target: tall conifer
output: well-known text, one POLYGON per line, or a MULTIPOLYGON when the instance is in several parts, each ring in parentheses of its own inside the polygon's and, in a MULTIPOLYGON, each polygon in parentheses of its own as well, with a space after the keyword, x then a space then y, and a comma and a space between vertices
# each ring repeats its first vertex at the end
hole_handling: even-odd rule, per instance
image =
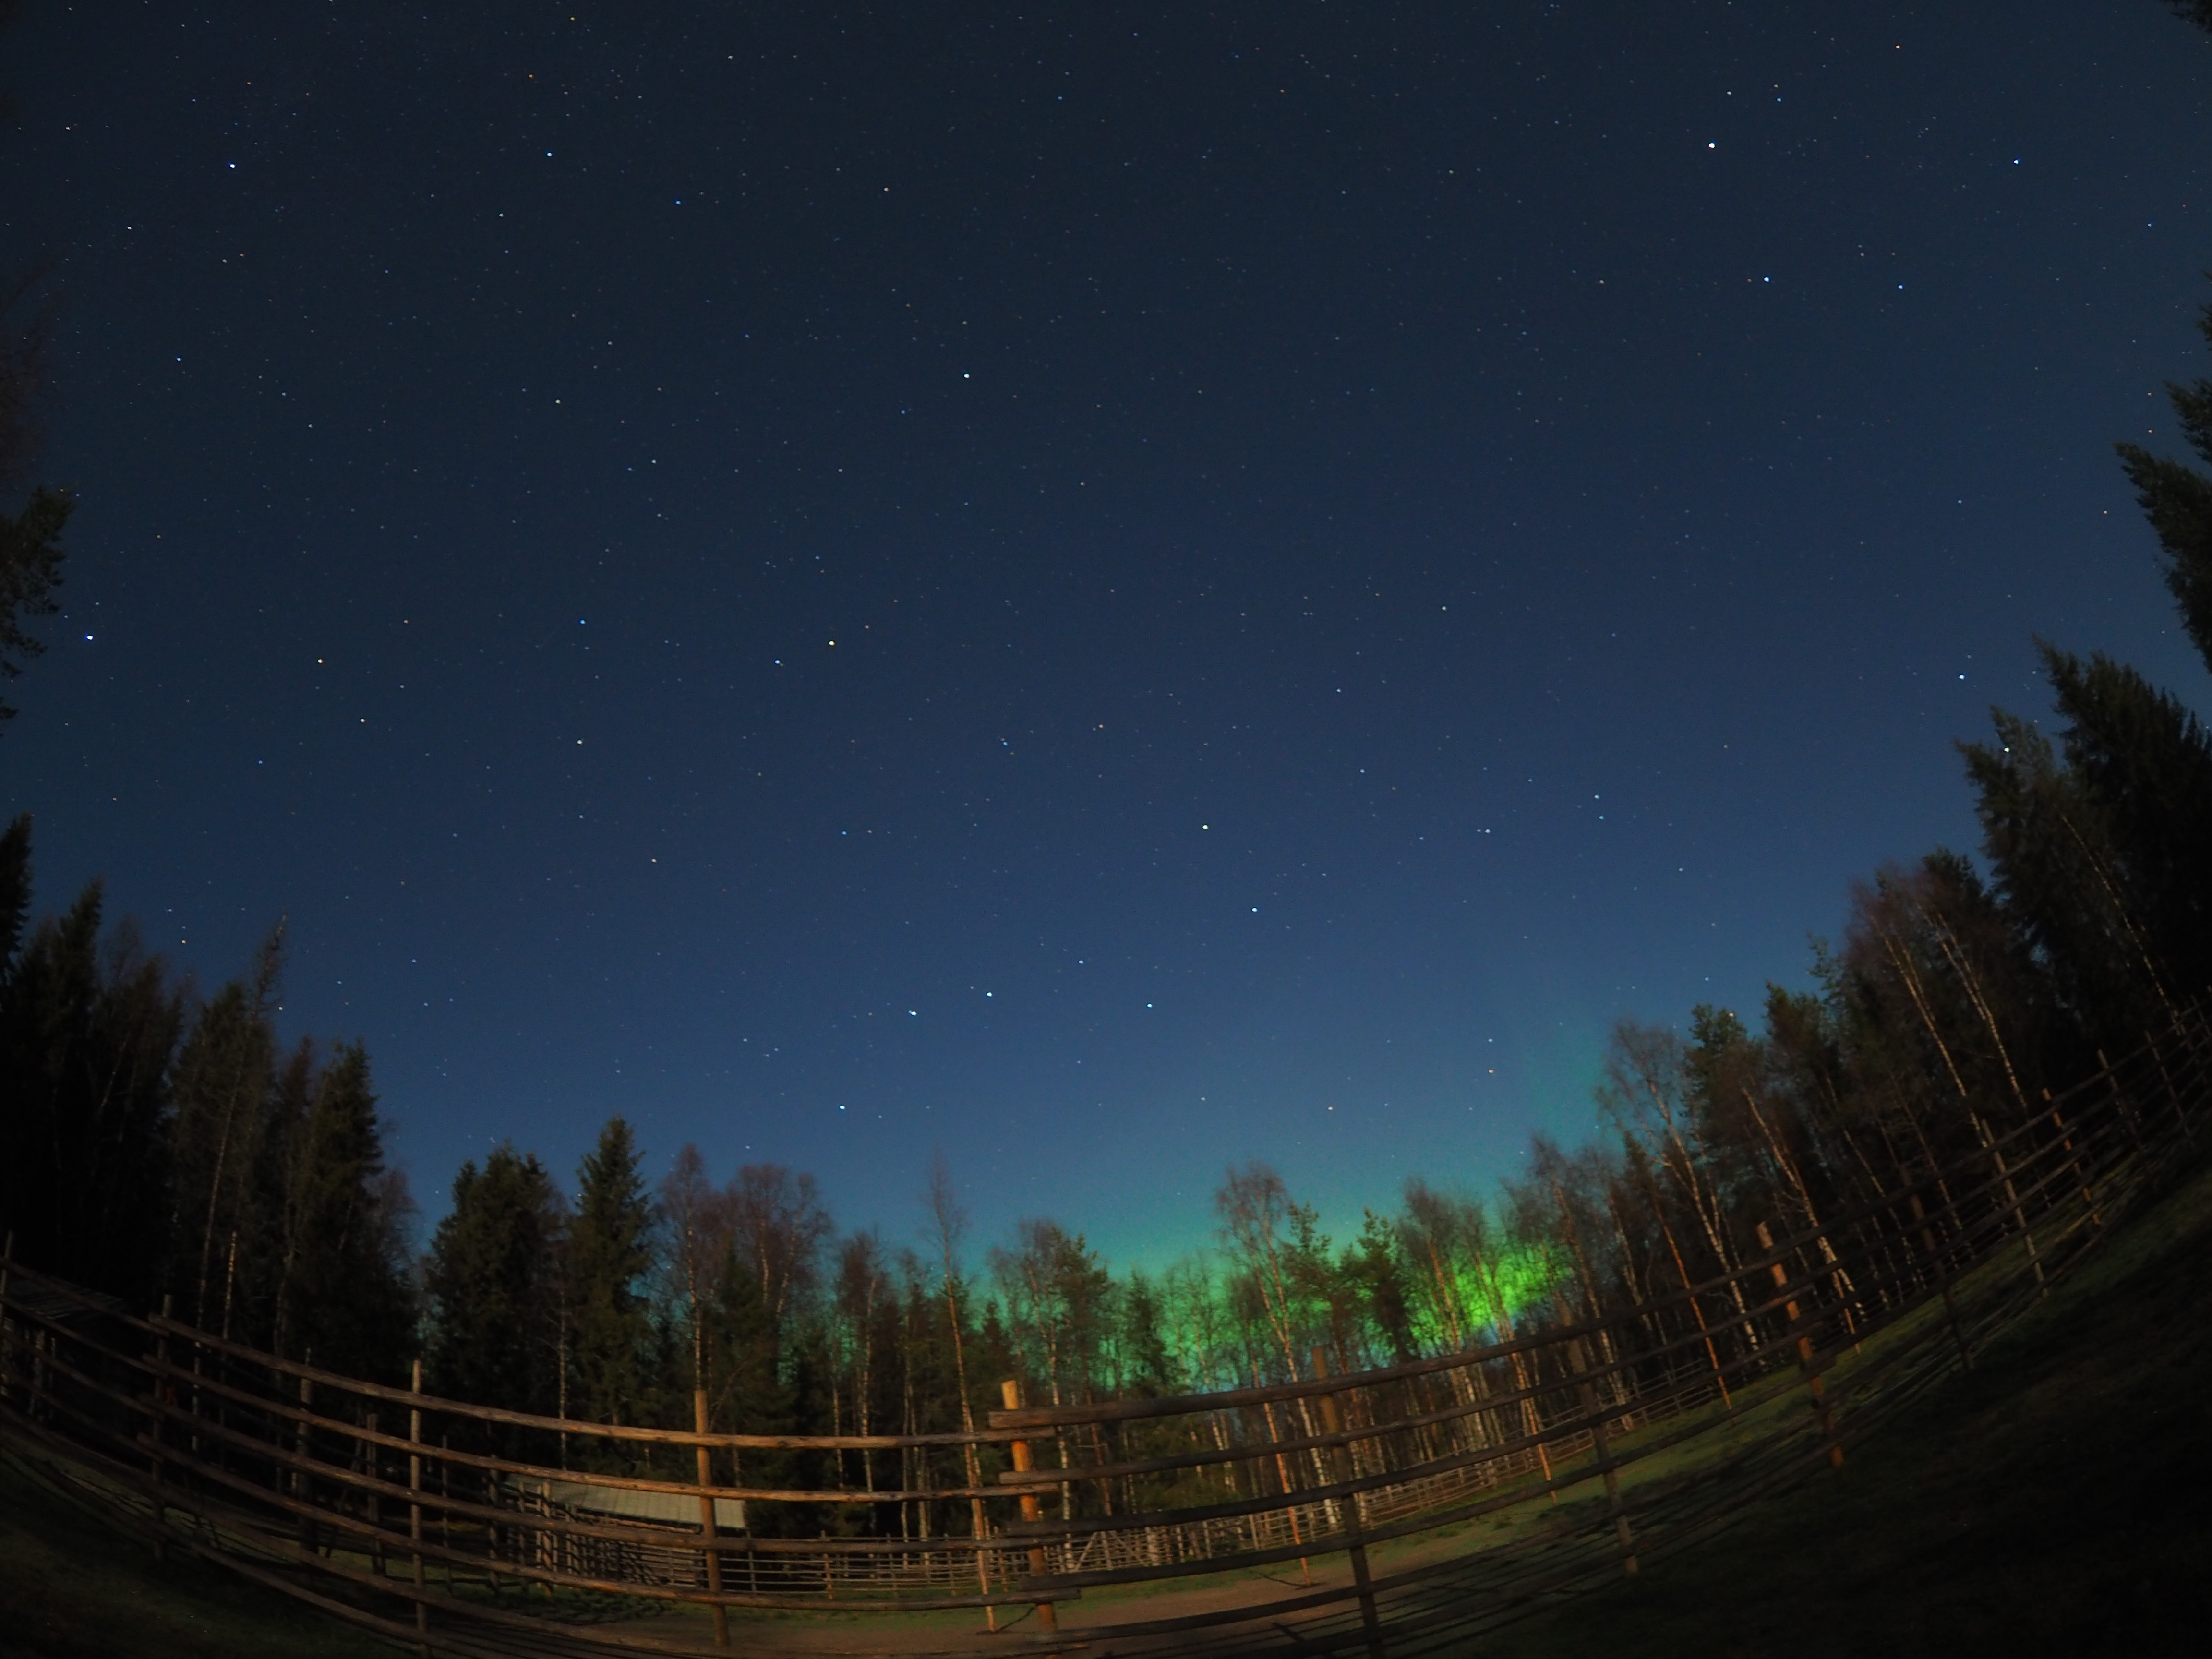
MULTIPOLYGON (((2061 738, 2069 769, 2100 812, 2114 853, 2117 878, 2141 920, 2147 948, 2173 996, 2188 1000, 2212 986, 2212 740, 2199 720, 2174 696, 2150 684, 2140 673, 2100 653, 2086 660, 2047 647, 2044 655, 2060 712, 2069 722, 2061 738)), ((2205 578, 2212 596, 2212 543, 2207 543, 2205 578)))
POLYGON ((3 981, 12 966, 27 915, 31 896, 31 817, 27 813, 18 815, 0 835, 0 981, 3 981))
MULTIPOLYGON (((101 890, 95 883, 63 917, 42 923, 12 958, 0 961, 0 1226, 15 1233, 17 1256, 36 1267, 144 1304, 154 1296, 162 1255, 168 1191, 167 1073, 181 1024, 181 1004, 160 958, 143 956, 129 924, 103 933, 101 890)), ((17 885, 27 888, 27 823, 21 819, 0 844, 0 884, 13 861, 17 885)), ((22 905, 7 910, 8 894, 0 885, 0 925, 21 916, 22 905)))
POLYGON ((386 1166, 367 1053, 359 1044, 339 1046, 318 1076, 291 1171, 276 1318, 279 1351, 314 1354, 318 1364, 375 1381, 403 1376, 414 1353, 414 1324, 399 1209, 404 1195, 386 1166))
POLYGON ((231 1238, 250 1241, 261 1210, 252 1203, 255 1175, 261 1164, 274 1067, 273 1014, 282 962, 282 926, 264 942, 252 981, 232 981, 201 1008, 179 1059, 176 1075, 177 1116, 173 1138, 177 1180, 171 1270, 179 1313, 204 1328, 220 1316, 231 1238))
POLYGON ((610 1119, 579 1170, 577 1202, 569 1239, 572 1361, 578 1415, 599 1422, 639 1424, 651 1409, 647 1382, 652 1334, 643 1284, 653 1265, 655 1210, 638 1170, 640 1158, 629 1125, 619 1115, 610 1119))
MULTIPOLYGON (((2165 580, 2179 605, 2186 629, 2212 669, 2212 477, 2181 461, 2157 454, 2134 442, 2116 445, 2126 473, 2167 557, 2165 580)), ((2191 384, 2168 383, 2167 393, 2185 440, 2203 461, 2212 465, 2212 379, 2199 378, 2191 384)), ((2202 313, 2199 327, 2212 344, 2212 304, 2202 313)))
POLYGON ((479 1166, 465 1162, 452 1184, 452 1209, 435 1231, 425 1266, 425 1290, 429 1302, 428 1380, 431 1389, 447 1397, 550 1415, 561 1401, 557 1369, 562 1361, 555 1254, 562 1243, 553 1184, 538 1159, 502 1143, 479 1166))

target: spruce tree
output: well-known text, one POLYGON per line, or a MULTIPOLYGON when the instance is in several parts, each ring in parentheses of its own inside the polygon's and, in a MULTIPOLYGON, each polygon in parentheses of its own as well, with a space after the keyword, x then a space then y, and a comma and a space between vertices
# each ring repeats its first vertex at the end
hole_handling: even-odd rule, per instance
MULTIPOLYGON (((1962 746, 1984 832, 1984 847, 2008 916, 2037 955, 2092 1046, 2130 1047, 2142 1031, 2212 985, 2212 736, 2180 701, 2101 653, 2084 659, 2044 642, 2039 647, 2064 724, 2058 750, 2027 722, 1996 710, 1996 742, 1962 746)), ((2212 476, 2131 442, 2119 444, 2122 462, 2167 559, 2164 575, 2190 635, 2212 668, 2212 476)), ((2212 463, 2212 379, 2167 387, 2183 434, 2200 458, 2212 463)), ((2212 343, 2212 306, 2206 307, 2199 325, 2212 343)))
MULTIPOLYGON (((52 594, 60 585, 64 553, 60 539, 74 504, 67 492, 43 487, 33 491, 26 505, 14 515, 0 510, 0 679, 19 677, 24 659, 42 653, 44 645, 24 628, 25 619, 52 614, 58 608, 52 594)), ((0 700, 0 728, 18 711, 0 700)))
POLYGON ((11 968, 27 916, 31 896, 31 818, 27 813, 19 815, 0 836, 0 982, 3 982, 11 968))
POLYGON ((559 1315, 555 1253, 562 1244, 553 1183, 538 1158, 502 1144, 489 1153, 480 1170, 473 1160, 465 1163, 452 1185, 452 1209, 436 1229, 426 1263, 425 1286, 428 1304, 428 1386, 440 1395, 510 1409, 551 1415, 559 1403, 559 1315))
POLYGON ((268 1215, 257 1178, 266 1168, 264 1141, 274 1079, 275 1038, 272 1020, 282 958, 282 927, 264 943, 252 979, 228 983, 200 1009, 176 1064, 174 1136, 176 1180, 170 1270, 179 1316, 206 1329, 220 1322, 235 1249, 242 1245, 253 1261, 268 1215))
MULTIPOLYGON (((2179 605, 2186 629, 2212 669, 2212 477, 2179 460, 2156 454, 2133 441, 2116 445, 2126 473, 2167 557, 2165 580, 2179 605)), ((2202 460, 2212 465, 2212 380, 2199 378, 2191 384, 2168 383, 2167 392, 2185 439, 2202 460)), ((2212 305, 2205 307, 2199 327, 2212 345, 2212 305)))
POLYGON ((1376 1345, 1388 1364, 1403 1364, 1413 1358, 1413 1316, 1398 1231, 1370 1208, 1365 1211, 1361 1237, 1346 1249, 1344 1273, 1362 1299, 1376 1345))
POLYGON ((413 1313, 398 1209, 404 1196, 386 1164, 367 1052, 356 1044, 339 1047, 318 1075, 289 1179, 276 1318, 277 1347, 288 1354, 313 1353, 317 1364, 372 1380, 403 1378, 415 1351, 413 1313))
MULTIPOLYGON (((2047 647, 2043 653, 2060 713, 2069 720, 2061 739, 2070 771, 2100 813, 2114 854, 2116 879, 2142 921, 2147 950, 2172 994, 2185 1000, 2212 987, 2212 741, 2198 720, 2173 696, 2153 686, 2139 673, 2099 653, 2087 661, 2047 647)), ((2207 544, 2206 580, 2212 585, 2212 542, 2207 544)))
POLYGON ((579 1170, 577 1203, 569 1237, 571 1358, 577 1416, 605 1424, 642 1424, 652 1407, 647 1384, 652 1334, 643 1285, 652 1266, 655 1210, 638 1170, 640 1158, 630 1127, 618 1115, 610 1119, 579 1170))
MULTIPOLYGON (((168 1206, 167 1075, 181 1024, 181 1002, 160 958, 143 956, 128 923, 103 933, 101 891, 95 883, 64 915, 37 927, 18 953, 0 960, 0 1228, 13 1232, 19 1260, 145 1306, 156 1293, 168 1206)), ((7 890, 27 890, 28 824, 21 819, 0 842, 0 925, 19 928, 23 903, 7 890)))
MULTIPOLYGON (((13 514, 0 504, 0 680, 16 678, 25 659, 40 654, 44 646, 23 625, 27 619, 54 613, 64 557, 61 537, 75 503, 67 490, 37 485, 13 514)), ((36 410, 43 387, 50 313, 25 316, 44 274, 34 271, 0 295, 0 493, 9 494, 28 478, 40 446, 36 410)), ((16 712, 0 701, 0 730, 16 712)), ((0 28, 9 18, 0 10, 0 28)))
POLYGON ((2057 1000, 2094 1044, 2112 1031, 2137 1026, 2169 1000, 2147 945, 2146 927, 2117 875, 2117 857, 2102 818, 2071 771, 2060 764, 2057 748, 2031 721, 1997 709, 1993 742, 1961 745, 1996 890, 2015 928, 2050 975, 2057 1000))
MULTIPOLYGON (((2141 446, 2124 442, 2118 446, 2125 469, 2168 556, 2166 580, 2181 609, 2185 628, 2212 669, 2212 478, 2172 459, 2154 456, 2141 446)), ((2169 382, 2167 391, 2185 435, 2200 459, 2212 465, 2212 380, 2201 377, 2187 386, 2169 382)), ((2212 0, 2166 0, 2174 14, 2212 33, 2212 0)), ((2199 327, 2212 345, 2212 304, 2201 313, 2199 327)))
MULTIPOLYGON (((781 1345, 778 1320, 762 1294, 759 1280, 732 1241, 726 1245, 708 1313, 707 1370, 714 1421, 738 1433, 779 1434, 793 1431, 794 1399, 780 1361, 781 1345)), ((784 1461, 774 1455, 750 1452, 744 1455, 750 1478, 764 1480, 783 1470, 784 1461)))
POLYGON ((1167 1343, 1165 1308, 1160 1291, 1152 1279, 1139 1269, 1132 1268, 1118 1301, 1119 1320, 1115 1338, 1118 1393, 1128 1397, 1144 1398, 1162 1396, 1175 1391, 1176 1365, 1167 1343))

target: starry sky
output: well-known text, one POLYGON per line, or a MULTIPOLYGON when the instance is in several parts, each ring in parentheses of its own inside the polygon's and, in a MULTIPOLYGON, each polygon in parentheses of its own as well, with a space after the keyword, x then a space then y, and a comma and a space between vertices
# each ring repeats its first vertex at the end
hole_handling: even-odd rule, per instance
POLYGON ((1531 1129, 1581 1136, 1604 1029, 1799 982, 1856 876, 1974 832, 1952 741, 1981 732, 1990 702, 2039 710, 2032 637, 2119 653, 2207 708, 2110 442, 2172 442, 2160 383, 2200 367, 2192 322, 2212 252, 2212 43, 2148 0, 1960 3, 1029 4, 35 3, 0 48, 16 123, 0 139, 0 258, 52 261, 59 316, 47 475, 79 490, 66 600, 0 747, 0 810, 34 811, 45 903, 99 876, 155 945, 211 986, 289 918, 285 1032, 366 1040, 415 1190, 434 1218, 458 1162, 509 1136, 567 1173, 610 1112, 635 1121, 655 1176, 678 1146, 813 1170, 841 1220, 910 1236, 932 1152, 944 1151, 987 1243, 1021 1214, 1052 1213, 1121 1260, 1163 1260, 1208 1237, 1210 1192, 1231 1159, 1267 1158, 1342 1237, 1410 1174, 1480 1188, 1514 1169, 1531 1129))

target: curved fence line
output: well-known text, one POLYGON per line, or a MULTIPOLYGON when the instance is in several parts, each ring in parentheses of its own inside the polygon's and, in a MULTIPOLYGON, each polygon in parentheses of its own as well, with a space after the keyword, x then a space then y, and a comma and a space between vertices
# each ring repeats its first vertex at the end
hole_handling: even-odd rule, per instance
POLYGON ((1291 1381, 1203 1395, 1030 1407, 1010 1382, 1005 1407, 973 1433, 854 1437, 743 1435, 688 1431, 584 1423, 460 1403, 282 1359, 0 1260, 0 1420, 17 1452, 165 1548, 196 1553, 424 1653, 727 1652, 732 1620, 805 1611, 883 1615, 900 1628, 872 1651, 1346 1651, 1402 1656, 1456 1643, 1545 1595, 1628 1571, 1694 1539, 1752 1498, 1827 1463, 2018 1316, 2190 1148, 2212 1085, 2212 1032, 2200 1010, 2000 1134, 1975 1121, 1981 1145, 1874 1202, 1778 1238, 1759 1226, 1760 1253, 1728 1273, 1595 1320, 1556 1320, 1488 1346, 1334 1377, 1320 1353, 1279 1355, 1291 1381), (981 1612, 994 1634, 947 1628, 933 1650, 930 1615, 981 1612), (800 1482, 747 1480, 768 1453, 797 1462, 800 1482))

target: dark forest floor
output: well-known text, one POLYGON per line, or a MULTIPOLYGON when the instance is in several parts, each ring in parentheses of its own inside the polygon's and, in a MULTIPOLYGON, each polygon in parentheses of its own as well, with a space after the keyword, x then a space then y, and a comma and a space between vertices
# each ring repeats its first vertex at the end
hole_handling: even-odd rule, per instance
MULTIPOLYGON (((1725 1532, 1647 1566, 1641 1579, 1549 1610, 1470 1647, 1486 1659, 1826 1659, 1826 1656, 2146 1656, 2212 1651, 2212 1166, 2208 1166, 2088 1259, 2047 1303, 1875 1439, 1853 1448, 1848 1466, 1748 1509, 1725 1532)), ((156 1564, 146 1546, 64 1503, 0 1456, 0 1654, 17 1659, 139 1659, 391 1655, 395 1649, 185 1557, 156 1564)))

